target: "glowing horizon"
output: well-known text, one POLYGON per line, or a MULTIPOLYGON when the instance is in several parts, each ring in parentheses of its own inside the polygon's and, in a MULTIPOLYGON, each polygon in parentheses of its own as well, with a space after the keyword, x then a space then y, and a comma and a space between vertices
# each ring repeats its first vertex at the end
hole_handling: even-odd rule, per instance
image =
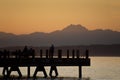
POLYGON ((26 34, 36 32, 51 32, 56 30, 60 30, 64 28, 70 24, 80 24, 91 30, 96 29, 109 29, 117 31, 120 31, 120 1, 116 0, 104 1, 106 0, 93 0, 89 1, 85 0, 35 0, 37 1, 31 0, 1 0, 0 3, 0 32, 5 32, 17 34, 26 34))

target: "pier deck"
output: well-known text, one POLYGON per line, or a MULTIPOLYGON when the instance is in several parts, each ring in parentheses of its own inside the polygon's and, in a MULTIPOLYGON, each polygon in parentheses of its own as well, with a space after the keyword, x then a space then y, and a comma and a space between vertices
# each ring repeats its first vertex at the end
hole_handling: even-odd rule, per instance
POLYGON ((30 67, 36 67, 36 69, 34 73, 33 77, 36 77, 36 75, 38 71, 42 71, 44 73, 44 77, 47 77, 48 76, 45 70, 44 66, 50 66, 51 68, 50 67, 50 72, 49 74, 52 78, 52 72, 55 71, 55 76, 57 77, 58 75, 57 66, 78 66, 79 68, 79 78, 83 77, 82 76, 82 66, 90 66, 91 61, 90 60, 88 50, 86 50, 84 58, 83 55, 81 58, 78 50, 75 52, 75 50, 72 51, 72 55, 70 57, 69 52, 67 49, 67 54, 66 58, 63 58, 62 55, 62 50, 58 50, 58 54, 57 58, 53 58, 55 57, 49 53, 47 49, 46 52, 45 56, 43 56, 43 53, 41 49, 40 52, 40 56, 35 57, 37 56, 33 55, 35 54, 34 51, 30 50, 32 51, 30 52, 27 51, 26 53, 18 51, 14 52, 14 55, 11 55, 9 52, 5 51, 1 54, 3 55, 0 54, 0 67, 3 67, 3 76, 5 76, 9 77, 12 71, 17 71, 19 75, 19 77, 22 77, 22 74, 19 68, 20 67, 28 67, 27 72, 29 78, 30 76, 30 67), (20 55, 24 53, 26 55, 20 55), (10 69, 7 68, 10 67, 10 69))
POLYGON ((90 66, 90 59, 88 58, 89 59, 81 58, 73 58, 75 59, 71 58, 38 58, 30 59, 32 58, 24 59, 19 59, 13 58, 9 58, 7 59, 0 59, 0 67, 9 66, 7 67, 14 66, 24 67, 29 66, 40 66, 38 65, 43 66, 90 66))

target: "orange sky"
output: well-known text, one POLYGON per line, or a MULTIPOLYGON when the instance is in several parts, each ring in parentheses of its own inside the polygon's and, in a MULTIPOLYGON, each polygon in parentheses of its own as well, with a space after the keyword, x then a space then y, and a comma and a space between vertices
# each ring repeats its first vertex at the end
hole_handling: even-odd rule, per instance
POLYGON ((34 32, 51 32, 51 31, 63 29, 65 27, 70 24, 80 24, 87 27, 89 29, 99 29, 97 28, 106 29, 110 29, 120 31, 120 0, 0 0, 0 31, 13 33, 18 34, 26 34, 34 32))

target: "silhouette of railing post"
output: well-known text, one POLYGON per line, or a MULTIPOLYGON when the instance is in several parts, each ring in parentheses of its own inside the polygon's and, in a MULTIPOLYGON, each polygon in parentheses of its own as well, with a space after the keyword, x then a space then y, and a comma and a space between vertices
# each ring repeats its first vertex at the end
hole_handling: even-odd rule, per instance
POLYGON ((72 58, 75 58, 75 50, 73 48, 72 53, 72 58))
POLYGON ((87 49, 85 53, 86 53, 86 59, 90 58, 89 57, 89 50, 87 49))
POLYGON ((62 50, 58 50, 58 58, 62 58, 62 50))
POLYGON ((46 52, 46 58, 49 58, 49 53, 47 49, 46 52))
POLYGON ((77 58, 79 58, 79 50, 76 51, 77 58))
POLYGON ((67 58, 69 58, 69 50, 67 50, 67 58))
POLYGON ((32 52, 32 57, 34 60, 35 56, 35 50, 33 48, 31 54, 32 52))
POLYGON ((40 53, 40 58, 42 58, 42 57, 43 52, 41 48, 40 53))

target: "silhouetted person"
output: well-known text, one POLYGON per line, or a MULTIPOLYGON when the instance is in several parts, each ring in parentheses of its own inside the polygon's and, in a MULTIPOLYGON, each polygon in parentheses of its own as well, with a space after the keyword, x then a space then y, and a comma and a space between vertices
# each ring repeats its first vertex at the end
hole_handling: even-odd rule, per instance
POLYGON ((9 54, 10 52, 8 50, 4 49, 3 54, 4 59, 5 58, 9 58, 9 54))
POLYGON ((28 52, 28 56, 31 55, 33 59, 35 56, 35 50, 31 48, 30 49, 28 52))
MULTIPOLYGON (((27 46, 25 46, 22 53, 23 53, 23 57, 25 58, 29 58, 29 56, 33 56, 31 57, 34 58, 35 50, 31 48, 29 49, 28 50, 27 46)), ((30 77, 30 65, 26 66, 28 67, 28 77, 30 77)))
POLYGON ((52 58, 53 58, 54 52, 54 45, 52 44, 49 50, 49 57, 52 58))
POLYGON ((27 46, 25 46, 23 50, 23 52, 27 52, 28 50, 27 46))
MULTIPOLYGON (((59 76, 58 75, 57 67, 55 66, 51 66, 49 75, 50 75, 51 78, 52 76, 53 78, 52 74, 53 70, 55 72, 55 76, 53 76, 55 77, 59 76)), ((52 44, 49 50, 49 57, 52 58, 53 58, 54 52, 54 45, 52 44)), ((53 64, 53 62, 50 63, 53 64)))
POLYGON ((25 46, 22 53, 24 58, 28 58, 28 50, 27 46, 25 46))

